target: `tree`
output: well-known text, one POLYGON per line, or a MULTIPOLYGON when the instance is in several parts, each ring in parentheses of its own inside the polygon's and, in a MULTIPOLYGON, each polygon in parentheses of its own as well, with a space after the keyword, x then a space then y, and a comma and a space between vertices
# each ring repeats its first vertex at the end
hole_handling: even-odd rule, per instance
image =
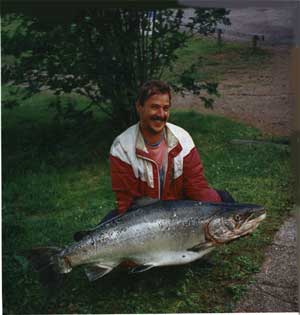
MULTIPOLYGON (((84 9, 67 25, 58 25, 47 28, 37 21, 26 24, 28 33, 32 34, 30 48, 27 53, 19 54, 18 62, 13 70, 4 72, 4 81, 13 80, 15 84, 27 82, 31 91, 36 92, 46 87, 52 90, 58 96, 64 93, 76 92, 87 97, 91 101, 87 107, 78 111, 72 104, 60 111, 66 116, 75 116, 90 115, 94 107, 98 107, 123 128, 136 121, 135 104, 138 89, 147 79, 160 79, 166 71, 172 71, 172 67, 178 58, 176 54, 177 49, 185 46, 190 38, 196 34, 212 34, 215 30, 217 23, 230 24, 226 15, 230 12, 224 9, 196 9, 193 17, 186 22, 183 9, 157 9, 153 10, 116 8, 112 9, 98 9, 84 9)), ((177 82, 169 82, 176 91, 190 90, 197 94, 202 90, 206 90, 209 95, 217 94, 217 83, 198 82, 195 70, 197 61, 193 65, 178 76, 177 82)), ((212 105, 212 97, 201 97, 207 107, 212 105)), ((3 47, 11 47, 5 33, 3 47)))

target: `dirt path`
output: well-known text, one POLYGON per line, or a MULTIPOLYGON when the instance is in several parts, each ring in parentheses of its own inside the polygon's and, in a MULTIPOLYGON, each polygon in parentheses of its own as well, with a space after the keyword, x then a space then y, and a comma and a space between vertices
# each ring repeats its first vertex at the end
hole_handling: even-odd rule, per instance
POLYGON ((237 313, 247 312, 251 313, 268 312, 298 312, 298 289, 297 266, 296 218, 296 213, 293 214, 282 226, 276 234, 272 243, 266 250, 265 259, 260 271, 254 276, 246 294, 237 304, 234 310, 237 313))
POLYGON ((291 134, 292 118, 292 114, 293 110, 290 89, 290 47, 286 46, 266 47, 271 53, 271 59, 266 63, 261 65, 261 67, 252 69, 232 69, 226 73, 223 80, 219 85, 219 90, 221 97, 216 100, 213 110, 204 108, 200 99, 196 96, 189 94, 184 97, 179 96, 175 96, 173 102, 175 108, 191 108, 202 113, 205 113, 225 116, 258 128, 265 134, 280 136, 287 136, 291 134))
MULTIPOLYGON (((192 108, 198 112, 225 116, 230 118, 258 128, 265 134, 280 136, 291 136, 293 111, 292 102, 292 96, 290 92, 290 50, 287 46, 267 47, 271 53, 271 57, 267 64, 262 64, 261 67, 245 71, 235 70, 226 73, 224 80, 220 83, 219 90, 221 97, 216 101, 214 110, 205 109, 198 98, 192 95, 184 97, 176 96, 174 100, 174 107, 183 108, 181 107, 192 108)), ((260 272, 254 278, 254 283, 249 286, 246 294, 237 304, 234 312, 297 312, 298 304, 297 287, 298 287, 296 262, 297 258, 296 237, 296 219, 293 215, 283 225, 276 235, 272 244, 266 251, 265 260, 260 272)))

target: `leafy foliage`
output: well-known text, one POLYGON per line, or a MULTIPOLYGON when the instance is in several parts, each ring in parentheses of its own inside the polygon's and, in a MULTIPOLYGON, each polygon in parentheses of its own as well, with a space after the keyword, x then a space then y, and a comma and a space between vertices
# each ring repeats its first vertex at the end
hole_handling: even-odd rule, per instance
MULTIPOLYGON (((8 28, 12 23, 12 17, 4 19, 3 54, 9 55, 16 50, 17 61, 2 73, 4 82, 12 81, 16 84, 27 83, 30 90, 36 92, 46 88, 53 90, 56 95, 74 92, 85 96, 91 101, 81 113, 91 112, 96 105, 111 118, 123 127, 137 120, 134 106, 138 89, 147 79, 160 79, 166 71, 171 71, 174 64, 178 57, 175 51, 185 46, 190 38, 196 34, 208 35, 214 32, 217 23, 230 23, 226 15, 230 11, 223 9, 196 9, 193 17, 187 22, 184 18, 184 9, 167 9, 151 10, 114 8, 116 9, 89 9, 79 12, 72 22, 66 25, 47 26, 48 32, 42 23, 28 21, 23 17, 15 18, 17 25, 25 25, 25 31, 19 32, 19 26, 15 27, 16 37, 11 36, 12 30, 8 28), (26 41, 30 35, 30 40, 21 53, 14 43, 20 40, 26 41)), ((185 69, 173 82, 169 82, 176 91, 190 90, 199 95, 201 90, 206 90, 208 95, 217 95, 217 83, 199 82, 195 73, 196 61, 189 69, 185 69)), ((212 99, 202 95, 205 106, 212 106, 212 99)), ((74 107, 72 112, 79 116, 74 107)), ((69 117, 71 112, 69 107, 68 113, 69 117)))

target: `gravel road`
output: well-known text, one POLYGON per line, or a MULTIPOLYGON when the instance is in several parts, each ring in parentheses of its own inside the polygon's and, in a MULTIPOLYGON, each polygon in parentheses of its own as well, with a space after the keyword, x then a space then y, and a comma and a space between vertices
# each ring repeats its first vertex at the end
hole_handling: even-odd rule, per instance
MULTIPOLYGON (((294 8, 290 7, 264 8, 253 8, 232 8, 229 17, 231 21, 231 26, 220 26, 224 29, 223 37, 224 41, 248 41, 251 46, 252 34, 259 34, 264 36, 264 41, 258 40, 258 46, 270 51, 270 59, 259 67, 239 70, 234 68, 226 73, 223 80, 219 85, 220 98, 216 99, 213 110, 205 109, 198 97, 189 94, 184 97, 178 96, 174 97, 174 107, 181 107, 191 108, 200 112, 205 113, 225 116, 258 128, 265 134, 281 136, 291 136, 292 128, 293 107, 292 102, 294 97, 290 90, 291 70, 291 51, 293 40, 293 28, 294 8)), ((193 9, 186 9, 184 15, 186 19, 193 15, 193 9)))
MULTIPOLYGON (((229 18, 232 24, 228 26, 220 25, 217 27, 223 30, 223 37, 228 40, 248 41, 252 36, 254 34, 263 35, 265 44, 279 45, 286 44, 292 44, 293 42, 295 12, 294 6, 290 5, 291 6, 263 7, 256 7, 234 8, 226 8, 230 10, 229 18)), ((186 19, 193 15, 193 9, 186 9, 184 15, 186 19)))
POLYGON ((234 120, 243 122, 248 125, 258 128, 265 134, 280 136, 289 136, 292 132, 292 127, 293 109, 292 103, 293 95, 290 90, 290 57, 291 51, 288 46, 278 46, 274 47, 264 47, 270 52, 271 56, 266 62, 259 67, 240 69, 232 69, 225 74, 223 79, 219 84, 219 92, 221 96, 217 98, 214 104, 214 109, 206 109, 203 105, 198 97, 188 93, 184 98, 178 95, 174 97, 173 104, 175 108, 190 108, 202 113, 225 116, 234 120))

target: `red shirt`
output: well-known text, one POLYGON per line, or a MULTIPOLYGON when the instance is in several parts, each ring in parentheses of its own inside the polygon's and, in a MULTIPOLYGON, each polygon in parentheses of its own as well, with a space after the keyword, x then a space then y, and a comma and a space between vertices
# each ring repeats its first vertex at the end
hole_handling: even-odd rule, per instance
POLYGON ((155 161, 158 166, 159 169, 161 169, 163 165, 164 156, 166 160, 167 149, 167 145, 165 139, 163 138, 161 142, 158 144, 154 146, 155 145, 150 145, 146 143, 146 147, 148 151, 149 155, 150 158, 155 161))
POLYGON ((151 145, 146 143, 146 147, 148 151, 150 159, 151 159, 157 164, 159 172, 160 182, 161 194, 162 196, 162 189, 164 185, 165 172, 167 168, 167 146, 166 142, 164 138, 162 138, 161 142, 156 145, 151 145))

